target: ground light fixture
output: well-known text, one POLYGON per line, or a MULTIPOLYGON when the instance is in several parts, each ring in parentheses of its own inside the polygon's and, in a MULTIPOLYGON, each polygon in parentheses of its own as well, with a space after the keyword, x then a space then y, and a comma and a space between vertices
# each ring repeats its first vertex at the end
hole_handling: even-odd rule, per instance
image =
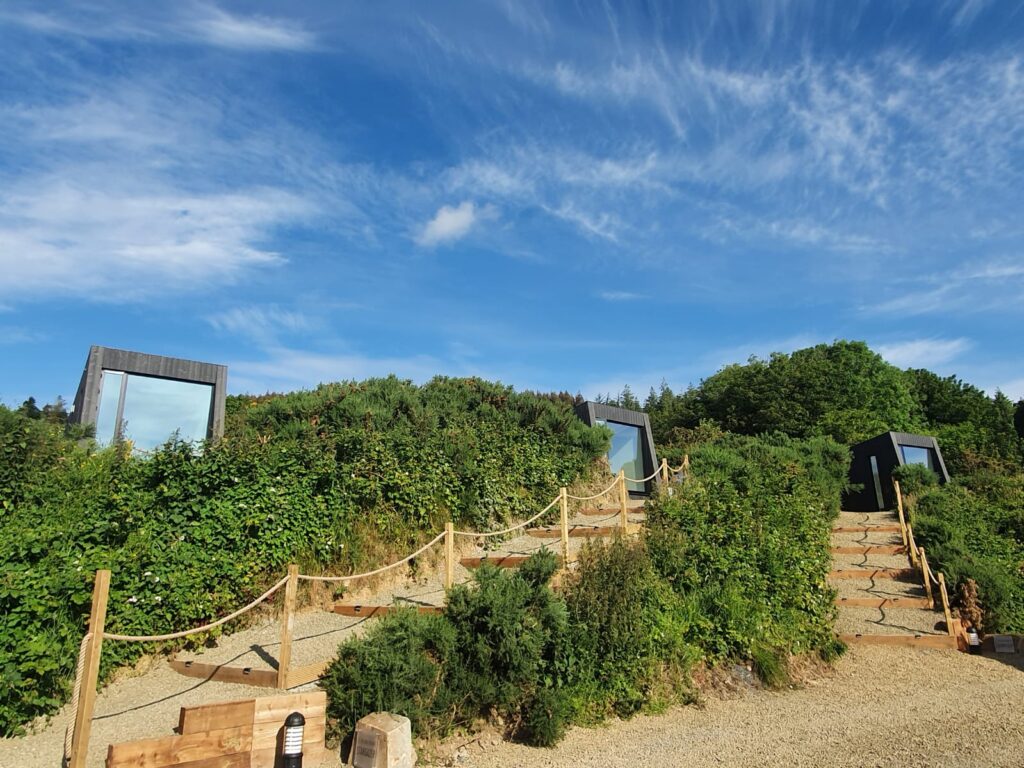
POLYGON ((282 755, 282 768, 302 768, 302 749, 305 719, 301 712, 292 712, 285 721, 284 741, 282 755))

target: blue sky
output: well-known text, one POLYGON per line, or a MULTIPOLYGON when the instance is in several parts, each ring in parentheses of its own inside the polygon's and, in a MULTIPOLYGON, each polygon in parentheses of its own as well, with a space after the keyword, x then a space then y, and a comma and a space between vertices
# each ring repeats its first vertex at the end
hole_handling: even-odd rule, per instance
POLYGON ((514 2, 50 3, 6 1, 0 13, 0 402, 73 396, 90 343, 229 364, 230 390, 262 392, 393 373, 422 382, 435 374, 484 376, 524 388, 603 394, 629 384, 641 394, 664 379, 678 390, 731 362, 841 338, 864 339, 896 365, 925 367, 1024 397, 1024 12, 1019 3, 967 2, 550 3, 514 2))

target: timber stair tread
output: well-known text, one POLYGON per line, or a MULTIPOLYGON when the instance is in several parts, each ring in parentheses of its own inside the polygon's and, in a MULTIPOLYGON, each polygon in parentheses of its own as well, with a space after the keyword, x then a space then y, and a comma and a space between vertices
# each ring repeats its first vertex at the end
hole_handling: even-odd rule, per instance
POLYGON ((407 603, 406 604, 384 605, 356 604, 335 604, 332 609, 335 614, 356 617, 367 617, 382 616, 394 611, 414 608, 421 613, 434 614, 443 612, 443 606, 438 606, 407 603))
POLYGON ((914 634, 875 634, 847 633, 838 635, 839 639, 849 645, 859 644, 897 646, 952 650, 958 650, 957 638, 947 635, 934 635, 918 633, 914 634))
POLYGON ((932 609, 932 603, 925 597, 916 597, 912 596, 902 597, 881 597, 871 596, 869 597, 837 597, 834 603, 838 606, 881 608, 921 608, 932 609))
POLYGON ((834 554, 868 554, 891 555, 906 554, 906 548, 902 545, 881 545, 875 544, 873 545, 841 546, 833 546, 830 551, 834 554))
MULTIPOLYGON (((568 537, 591 537, 610 536, 622 531, 621 525, 602 526, 594 525, 579 524, 568 526, 568 537)), ((546 526, 544 527, 531 528, 526 530, 527 535, 539 538, 561 538, 560 526, 546 526)))
POLYGON ((899 524, 870 524, 868 525, 839 525, 832 528, 832 533, 898 533, 902 530, 899 524))
POLYGON ((830 571, 828 575, 829 579, 893 579, 897 580, 914 579, 917 575, 915 570, 910 568, 851 568, 849 569, 838 569, 830 571))
MULTIPOLYGON (((532 555, 520 554, 502 554, 498 553, 485 556, 481 556, 465 557, 460 560, 462 566, 468 568, 474 568, 479 567, 484 563, 489 563, 497 567, 518 567, 528 559, 532 555)), ((561 566, 562 560, 561 556, 556 556, 557 561, 561 566)))

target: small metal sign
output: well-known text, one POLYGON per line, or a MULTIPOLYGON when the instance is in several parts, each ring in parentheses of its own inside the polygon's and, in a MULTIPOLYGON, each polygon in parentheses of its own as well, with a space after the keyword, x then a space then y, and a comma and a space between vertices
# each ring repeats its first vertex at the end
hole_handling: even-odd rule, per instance
POLYGON ((996 653, 1015 653, 1014 637, 1010 635, 993 635, 993 639, 994 649, 996 653))
POLYGON ((357 730, 355 735, 352 764, 356 768, 376 768, 379 743, 378 736, 376 732, 368 730, 357 730))

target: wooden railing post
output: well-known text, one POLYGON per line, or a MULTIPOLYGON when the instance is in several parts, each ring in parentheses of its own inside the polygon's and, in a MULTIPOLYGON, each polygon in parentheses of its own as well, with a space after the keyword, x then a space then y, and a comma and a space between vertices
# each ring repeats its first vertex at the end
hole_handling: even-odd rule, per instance
POLYGON ((560 530, 562 565, 563 568, 568 568, 569 562, 569 543, 568 520, 568 495, 566 486, 560 489, 560 530))
POLYGON ((451 589, 454 584, 455 554, 454 540, 455 538, 453 521, 447 521, 445 529, 445 579, 444 581, 445 589, 451 589))
POLYGON ((911 565, 920 570, 921 566, 918 554, 916 542, 913 533, 912 525, 908 524, 907 527, 908 551, 909 551, 911 565))
POLYGON ((85 768, 93 714, 97 690, 106 613, 108 601, 111 571, 107 570, 97 570, 95 577, 88 631, 91 635, 85 657, 79 696, 76 712, 68 768, 85 768))
POLYGON ((895 494, 897 503, 897 509, 903 545, 906 548, 909 544, 906 519, 905 518, 900 484, 898 480, 894 479, 893 481, 895 494))
POLYGON ((955 632, 952 619, 949 603, 948 594, 943 573, 939 572, 938 577, 941 599, 942 597, 943 608, 949 636, 955 636, 955 632))
POLYGON ((628 531, 628 495, 624 469, 620 470, 619 477, 620 513, 620 525, 623 535, 628 531))
POLYGON ((919 552, 921 566, 927 597, 929 601, 929 607, 934 610, 934 600, 931 582, 931 573, 928 564, 924 547, 920 547, 919 552))
POLYGON ((277 675, 277 688, 282 689, 288 688, 288 679, 297 595, 299 569, 297 564, 290 564, 288 568, 288 580, 286 586, 281 625, 281 639, 277 675))
POLYGON ((685 454, 683 459, 682 470, 684 478, 688 478, 690 470, 690 462, 689 455, 685 454))
POLYGON ((661 477, 663 485, 667 486, 669 479, 669 471, 668 462, 667 458, 663 458, 661 462, 661 477))

